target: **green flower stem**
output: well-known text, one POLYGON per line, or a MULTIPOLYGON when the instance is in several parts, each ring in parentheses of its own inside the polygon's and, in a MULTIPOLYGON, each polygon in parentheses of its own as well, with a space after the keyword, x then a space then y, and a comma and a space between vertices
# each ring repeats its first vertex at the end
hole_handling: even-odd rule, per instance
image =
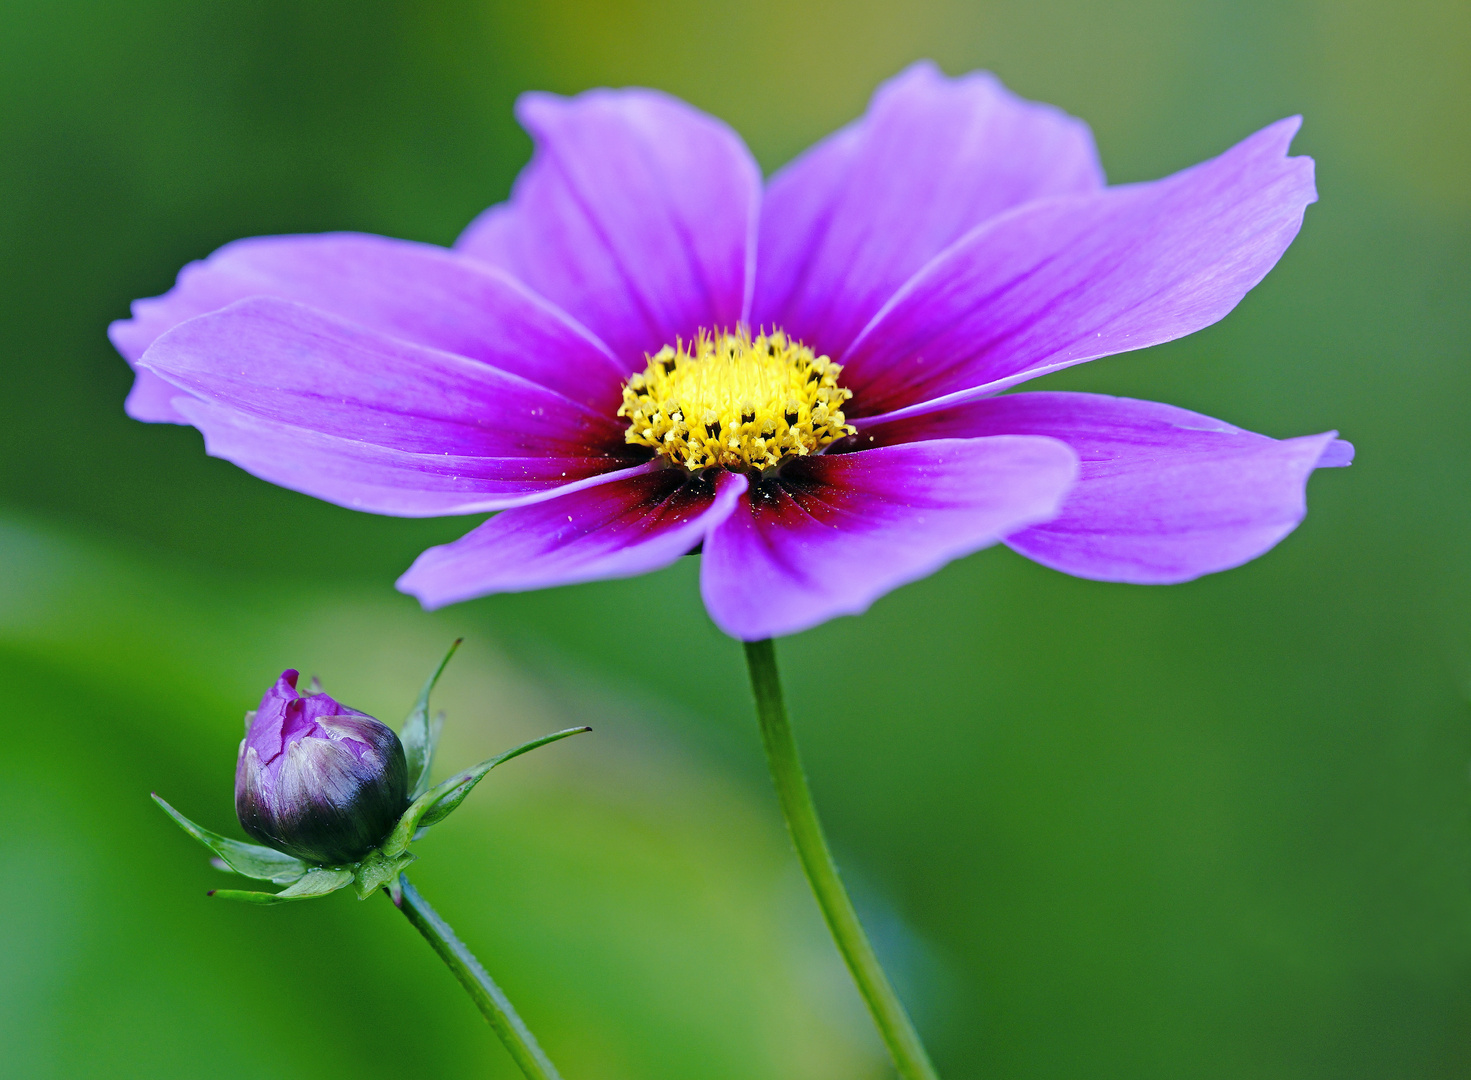
POLYGON ((394 901, 410 922, 421 933, 463 986, 529 1080, 561 1080, 560 1075, 506 996, 467 947, 460 941, 450 927, 410 884, 406 876, 399 876, 400 896, 394 901))
POLYGON ((879 963, 840 878, 825 839, 786 713, 772 640, 744 643, 763 740, 777 794, 793 843, 826 922, 903 1080, 939 1080, 917 1031, 879 963))

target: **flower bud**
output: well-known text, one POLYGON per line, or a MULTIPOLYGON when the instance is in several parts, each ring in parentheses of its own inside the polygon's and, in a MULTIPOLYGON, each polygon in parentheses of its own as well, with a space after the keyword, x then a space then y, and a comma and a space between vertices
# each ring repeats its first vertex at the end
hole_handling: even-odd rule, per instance
POLYGON ((237 815, 246 833, 262 843, 312 863, 339 865, 358 861, 386 837, 408 805, 406 759, 400 740, 390 728, 362 712, 342 706, 325 693, 299 694, 296 687, 299 672, 288 669, 264 696, 258 710, 249 716, 247 733, 240 746, 235 785, 237 815))

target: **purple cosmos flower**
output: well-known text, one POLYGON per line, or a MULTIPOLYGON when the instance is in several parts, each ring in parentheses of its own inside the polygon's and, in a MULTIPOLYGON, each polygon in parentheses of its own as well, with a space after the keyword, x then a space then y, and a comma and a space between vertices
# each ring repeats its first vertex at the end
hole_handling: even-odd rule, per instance
POLYGON ((302 695, 295 689, 299 672, 287 669, 263 697, 259 709, 248 717, 248 730, 240 745, 235 784, 237 816, 246 832, 260 842, 315 864, 340 865, 357 861, 384 839, 407 807, 407 768, 404 750, 395 732, 367 714, 341 705, 324 693, 302 695))
POLYGON ((1306 477, 1318 466, 1349 464, 1353 449, 1329 433, 1279 441, 1168 405, 1087 393, 1000 393, 1049 371, 1180 337, 1221 319, 1283 254, 1315 196, 1312 161, 1286 156, 1297 118, 1269 126, 1216 158, 1159 181, 1107 188, 1087 126, 1053 108, 1017 99, 987 73, 951 79, 920 63, 879 88, 866 115, 813 147, 766 182, 739 137, 723 124, 662 93, 636 89, 522 97, 517 112, 537 146, 509 201, 485 211, 450 249, 347 233, 241 240, 186 268, 168 295, 139 302, 111 336, 138 374, 127 408, 136 419, 194 424, 209 449, 263 478, 351 508, 406 517, 504 511, 453 543, 424 552, 398 584, 430 608, 480 595, 646 573, 700 548, 703 599, 721 629, 747 640, 795 632, 866 607, 885 592, 998 540, 1042 564, 1086 578, 1143 583, 1178 582, 1238 565, 1270 549, 1303 518, 1306 477))

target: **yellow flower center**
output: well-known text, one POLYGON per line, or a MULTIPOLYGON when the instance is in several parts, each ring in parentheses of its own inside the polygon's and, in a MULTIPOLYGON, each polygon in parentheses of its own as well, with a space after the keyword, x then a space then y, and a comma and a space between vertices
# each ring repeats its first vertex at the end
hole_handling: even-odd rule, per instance
POLYGON ((671 462, 693 472, 716 467, 748 472, 772 470, 787 459, 813 454, 857 430, 846 424, 842 406, 852 395, 836 383, 841 367, 777 330, 752 338, 745 327, 730 332, 700 333, 693 343, 676 342, 650 357, 646 371, 632 376, 624 387, 619 416, 628 418, 627 443, 648 446, 671 462))

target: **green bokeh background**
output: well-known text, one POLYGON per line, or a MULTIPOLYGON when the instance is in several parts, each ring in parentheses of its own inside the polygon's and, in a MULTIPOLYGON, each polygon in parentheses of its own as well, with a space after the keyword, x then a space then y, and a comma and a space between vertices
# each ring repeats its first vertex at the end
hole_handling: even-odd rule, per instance
POLYGON ((1296 148, 1317 158, 1321 198, 1281 265, 1222 323, 1187 340, 1071 370, 1048 384, 1163 399, 1281 437, 1338 428, 1359 447, 1355 466, 1314 478, 1306 524, 1258 563, 1182 587, 1138 588, 1074 581, 993 549, 780 647, 797 725, 839 858, 947 1078, 1461 1078, 1471 1071, 1471 428, 1471 7, 1456 0, 825 2, 288 3, 283 0, 13 0, 0 9, 0 719, 0 852, 0 1077, 506 1077, 510 1064, 443 970, 386 903, 346 898, 258 911, 204 900, 221 878, 145 798, 155 788, 200 821, 227 826, 238 717, 282 666, 315 670, 340 698, 395 719, 451 636, 471 638, 445 683, 448 767, 573 721, 598 731, 507 766, 426 847, 419 883, 506 984, 569 1078, 882 1078, 886 1068, 796 874, 765 782, 738 651, 701 613, 693 559, 649 578, 475 602, 428 617, 390 585, 423 546, 459 535, 467 522, 372 519, 273 488, 205 455, 193 430, 132 423, 120 411, 130 376, 103 336, 132 298, 164 292, 180 265, 239 235, 352 228, 447 244, 480 208, 504 197, 530 146, 509 113, 519 91, 636 83, 666 88, 734 123, 769 170, 861 110, 875 82, 924 55, 953 72, 988 66, 1024 95, 1055 102, 1091 122, 1112 180, 1150 179, 1211 155, 1283 114, 1306 114, 1296 148))

